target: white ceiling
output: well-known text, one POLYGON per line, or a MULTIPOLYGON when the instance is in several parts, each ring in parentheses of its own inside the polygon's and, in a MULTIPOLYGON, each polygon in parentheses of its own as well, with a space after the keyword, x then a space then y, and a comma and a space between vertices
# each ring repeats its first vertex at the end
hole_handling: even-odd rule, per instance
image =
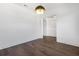
MULTIPOLYGON (((30 10, 30 11, 34 11, 35 7, 39 5, 40 5, 44 6, 46 10, 45 14, 48 15, 49 15, 50 12, 51 14, 51 11, 55 9, 57 7, 54 5, 58 5, 55 3, 15 3, 16 5, 30 10), (25 5, 25 6, 24 7, 24 5, 25 5)), ((55 15, 53 12, 52 13, 50 16, 55 15)))
POLYGON ((25 8, 31 11, 34 11, 35 7, 39 5, 41 5, 45 7, 46 9, 45 15, 49 17, 52 17, 50 16, 56 15, 57 12, 61 13, 62 11, 63 13, 63 9, 62 8, 66 9, 64 8, 68 7, 66 8, 71 8, 73 10, 75 9, 73 8, 79 7, 79 4, 77 3, 16 3, 14 4, 20 7, 25 8), (25 6, 24 7, 24 5, 25 5, 25 6), (76 6, 77 7, 75 7, 75 6, 76 6), (61 9, 60 10, 60 8, 61 8, 61 9))

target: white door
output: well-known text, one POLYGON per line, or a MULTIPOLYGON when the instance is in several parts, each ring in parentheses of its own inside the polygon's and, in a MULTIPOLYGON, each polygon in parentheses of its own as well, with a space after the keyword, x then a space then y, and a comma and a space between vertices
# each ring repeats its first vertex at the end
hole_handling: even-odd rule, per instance
POLYGON ((49 36, 56 37, 56 17, 51 17, 53 18, 46 18, 46 24, 47 22, 46 27, 47 27, 46 32, 46 36, 49 36))

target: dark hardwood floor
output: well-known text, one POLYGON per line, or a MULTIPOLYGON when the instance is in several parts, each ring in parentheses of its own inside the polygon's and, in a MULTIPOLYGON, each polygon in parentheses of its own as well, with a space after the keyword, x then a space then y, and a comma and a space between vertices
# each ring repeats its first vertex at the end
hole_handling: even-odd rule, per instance
POLYGON ((79 47, 77 47, 73 46, 60 43, 58 43, 56 42, 56 38, 54 37, 44 37, 43 39, 39 39, 29 42, 15 46, 11 47, 6 49, 0 50, 0 55, 3 56, 79 56, 79 47))

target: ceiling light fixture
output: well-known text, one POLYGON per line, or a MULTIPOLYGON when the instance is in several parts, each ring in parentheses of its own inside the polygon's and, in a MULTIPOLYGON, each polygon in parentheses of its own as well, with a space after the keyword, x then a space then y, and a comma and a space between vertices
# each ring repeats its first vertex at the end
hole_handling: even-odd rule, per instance
POLYGON ((40 5, 35 8, 35 12, 38 14, 44 14, 45 10, 46 9, 42 6, 40 5))

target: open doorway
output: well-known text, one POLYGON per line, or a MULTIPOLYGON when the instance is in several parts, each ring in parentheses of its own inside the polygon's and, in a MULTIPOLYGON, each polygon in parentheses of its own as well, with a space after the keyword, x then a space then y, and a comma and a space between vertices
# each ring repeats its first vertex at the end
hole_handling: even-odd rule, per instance
POLYGON ((48 17, 44 19, 43 20, 43 38, 46 39, 51 38, 49 39, 54 38, 55 38, 56 41, 56 16, 52 16, 54 17, 48 17))

